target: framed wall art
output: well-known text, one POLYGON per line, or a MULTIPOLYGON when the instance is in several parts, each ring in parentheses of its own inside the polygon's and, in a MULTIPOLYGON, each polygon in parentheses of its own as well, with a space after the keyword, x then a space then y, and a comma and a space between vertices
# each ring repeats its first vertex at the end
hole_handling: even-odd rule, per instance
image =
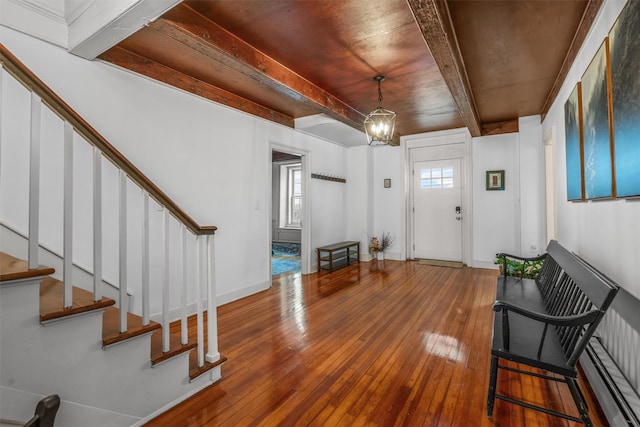
POLYGON ((486 190, 490 191, 493 190, 504 190, 505 186, 505 175, 504 170, 496 170, 492 171, 486 171, 486 190))
POLYGON ((584 200, 583 148, 581 84, 579 81, 564 105, 565 119, 566 162, 567 194, 567 200, 572 201, 584 200))
POLYGON ((640 196, 640 80, 637 73, 640 68, 640 7, 639 1, 631 1, 625 6, 609 34, 610 60, 612 91, 612 104, 615 177, 615 188, 617 197, 629 197, 640 196))
POLYGON ((611 152, 611 131, 609 119, 609 108, 607 58, 607 40, 605 40, 587 68, 581 80, 582 94, 583 126, 583 154, 585 199, 609 198, 613 196, 613 168, 611 152))

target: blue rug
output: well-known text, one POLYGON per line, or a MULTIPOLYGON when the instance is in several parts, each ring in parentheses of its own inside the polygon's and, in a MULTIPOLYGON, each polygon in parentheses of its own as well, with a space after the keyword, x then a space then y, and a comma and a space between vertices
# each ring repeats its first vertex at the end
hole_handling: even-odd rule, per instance
POLYGON ((300 243, 276 242, 272 242, 272 275, 277 275, 289 272, 300 272, 300 243))
POLYGON ((272 275, 277 275, 282 274, 288 272, 296 272, 300 271, 300 259, 272 258, 272 275))

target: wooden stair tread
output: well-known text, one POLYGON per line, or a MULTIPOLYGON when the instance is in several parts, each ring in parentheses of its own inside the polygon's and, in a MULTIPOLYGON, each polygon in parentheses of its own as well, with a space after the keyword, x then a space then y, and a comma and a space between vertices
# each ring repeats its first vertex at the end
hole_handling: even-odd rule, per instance
POLYGON ((227 358, 221 355, 219 360, 215 362, 209 362, 205 361, 202 367, 198 367, 198 358, 197 351, 193 350, 190 354, 189 361, 189 376, 191 380, 195 379, 204 373, 218 366, 227 361, 227 358))
MULTIPOLYGON (((189 376, 191 381, 208 371, 218 366, 227 361, 227 357, 221 356, 219 360, 211 363, 205 361, 202 367, 198 367, 198 356, 197 345, 196 346, 189 356, 189 376)), ((188 324, 189 340, 193 340, 197 343, 197 317, 195 314, 188 317, 188 324)), ((203 335, 204 336, 203 345, 206 350, 207 346, 207 312, 203 312, 203 324, 204 328, 203 335)), ((181 323, 179 320, 171 323, 170 328, 171 332, 175 334, 180 334, 181 327, 181 323)))
POLYGON ((69 308, 64 308, 63 301, 64 286, 62 282, 51 277, 45 277, 40 286, 40 321, 44 322, 108 307, 116 303, 111 298, 102 297, 100 301, 95 301, 91 292, 75 287, 72 288, 72 306, 69 308))
POLYGON ((150 321, 148 325, 143 325, 141 317, 131 313, 127 313, 127 331, 122 333, 118 330, 120 329, 119 322, 120 310, 113 306, 107 308, 103 316, 103 329, 102 338, 104 347, 138 336, 149 333, 161 328, 160 324, 156 322, 150 321))
POLYGON ((40 266, 36 269, 29 269, 27 261, 17 258, 3 252, 0 252, 0 282, 32 278, 50 275, 56 271, 52 267, 40 266))
POLYGON ((197 348, 197 342, 190 341, 186 344, 181 344, 181 336, 178 334, 170 333, 170 348, 168 352, 162 352, 162 331, 161 329, 154 332, 151 339, 151 357, 152 365, 158 364, 173 357, 197 348))
MULTIPOLYGON (((189 352, 189 376, 192 380, 225 362, 227 358, 222 356, 215 363, 205 362, 202 368, 198 366, 197 342, 191 340, 186 344, 182 345, 179 330, 179 322, 173 322, 171 326, 170 341, 170 350, 162 353, 162 329, 159 323, 151 321, 149 325, 143 326, 141 317, 131 313, 127 313, 127 332, 119 333, 119 320, 120 310, 114 306, 115 301, 105 297, 98 301, 94 301, 92 292, 76 287, 72 287, 72 306, 64 309, 63 302, 64 285, 62 281, 47 276, 54 273, 55 269, 41 265, 38 269, 28 269, 28 262, 0 251, 0 282, 32 278, 43 277, 40 287, 40 321, 45 322, 99 309, 104 309, 102 338, 104 347, 138 336, 151 332, 151 363, 155 365, 185 352, 189 352)), ((195 322, 195 316, 189 319, 190 323, 195 322)))

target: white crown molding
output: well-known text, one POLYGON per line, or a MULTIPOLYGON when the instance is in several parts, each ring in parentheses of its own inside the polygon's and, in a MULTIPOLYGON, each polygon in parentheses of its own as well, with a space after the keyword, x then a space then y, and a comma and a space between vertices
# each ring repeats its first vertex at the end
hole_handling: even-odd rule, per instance
POLYGON ((65 19, 68 26, 71 26, 96 0, 65 0, 65 19))
POLYGON ((76 15, 76 10, 72 11, 73 16, 69 16, 70 22, 68 44, 70 52, 87 59, 93 59, 101 53, 112 47, 168 10, 181 2, 181 0, 102 0, 93 2, 76 15))
POLYGON ((0 0, 0 24, 31 36, 62 47, 77 55, 87 59, 92 59, 154 20, 168 10, 181 2, 181 0, 0 0))
POLYGON ((48 1, 49 2, 34 0, 8 0, 8 1, 45 17, 66 25, 66 21, 64 15, 64 2, 57 2, 63 6, 57 9, 52 6, 56 4, 56 2, 48 1))
POLYGON ((31 0, 0 0, 0 24, 42 40, 67 49, 68 31, 64 15, 64 6, 62 2, 31 0), (59 8, 53 8, 54 4, 63 5, 59 8))

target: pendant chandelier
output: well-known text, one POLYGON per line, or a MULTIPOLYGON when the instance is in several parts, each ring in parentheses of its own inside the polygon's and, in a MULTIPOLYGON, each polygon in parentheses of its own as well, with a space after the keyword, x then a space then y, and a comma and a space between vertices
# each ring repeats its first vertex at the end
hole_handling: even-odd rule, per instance
POLYGON ((378 84, 378 104, 377 108, 367 115, 364 121, 364 126, 368 141, 370 146, 383 145, 387 145, 391 141, 393 137, 396 118, 396 113, 392 111, 384 109, 381 105, 382 99, 381 82, 386 78, 380 75, 373 78, 378 84))

